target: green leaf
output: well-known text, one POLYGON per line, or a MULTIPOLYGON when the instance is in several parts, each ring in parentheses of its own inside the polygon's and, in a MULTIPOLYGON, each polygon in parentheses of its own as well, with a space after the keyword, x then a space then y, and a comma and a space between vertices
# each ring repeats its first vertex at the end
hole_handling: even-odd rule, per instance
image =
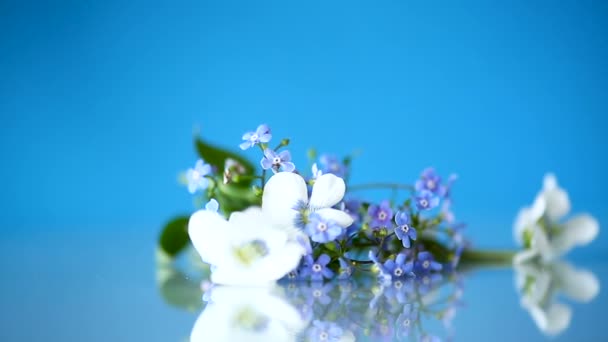
MULTIPOLYGON (((245 174, 250 175, 254 175, 255 171, 255 167, 252 163, 242 156, 234 152, 229 151, 210 144, 204 141, 199 137, 195 137, 195 147, 200 157, 205 160, 206 163, 216 167, 219 172, 224 170, 226 159, 232 159, 240 163, 246 170, 245 174)), ((252 182, 248 180, 249 184, 252 182)))
POLYGON ((228 216, 235 211, 241 211, 252 206, 261 204, 261 198, 256 195, 256 191, 251 187, 240 187, 233 184, 227 184, 229 185, 219 183, 215 195, 216 198, 220 204, 220 209, 228 216))
POLYGON ((174 257, 187 246, 190 240, 188 233, 188 226, 189 216, 180 216, 171 220, 164 226, 159 239, 159 244, 163 251, 170 257, 174 257))

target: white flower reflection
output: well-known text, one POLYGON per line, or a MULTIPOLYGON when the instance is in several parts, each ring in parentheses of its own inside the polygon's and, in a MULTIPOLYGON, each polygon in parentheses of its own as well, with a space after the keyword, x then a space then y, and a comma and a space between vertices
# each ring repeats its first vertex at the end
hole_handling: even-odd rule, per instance
POLYGON ((561 333, 569 326, 573 312, 569 306, 556 300, 556 295, 560 293, 575 301, 585 303, 594 299, 600 291, 600 285, 598 280, 591 271, 577 269, 562 260, 550 263, 539 262, 515 264, 516 286, 521 295, 521 306, 528 310, 539 329, 547 335, 556 335, 561 333))
POLYGON ((275 341, 295 341, 297 333, 303 328, 305 323, 296 309, 275 293, 277 287, 260 287, 254 288, 232 287, 213 287, 208 296, 209 302, 195 323, 191 333, 190 342, 216 341, 220 342, 247 341, 258 341, 262 342, 275 341))

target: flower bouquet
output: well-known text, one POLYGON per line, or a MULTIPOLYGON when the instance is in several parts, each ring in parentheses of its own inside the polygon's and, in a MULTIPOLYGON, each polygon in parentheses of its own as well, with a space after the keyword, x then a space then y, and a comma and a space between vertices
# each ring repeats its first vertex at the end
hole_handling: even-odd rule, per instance
POLYGON ((315 281, 347 278, 358 272, 374 272, 383 282, 455 270, 461 262, 523 262, 539 259, 546 262, 575 246, 585 244, 594 239, 599 229, 597 222, 589 215, 578 216, 562 225, 558 220, 569 211, 569 198, 551 174, 546 177, 544 187, 531 208, 522 209, 515 223, 515 236, 525 249, 513 258, 514 252, 474 251, 464 235, 465 224, 456 220, 452 208, 452 189, 458 176, 452 174, 444 180, 433 168, 426 168, 412 185, 379 183, 354 186, 347 185, 352 169, 352 155, 342 159, 326 154, 318 156, 314 150, 309 151, 310 168, 299 168, 292 162, 288 139, 282 139, 274 146, 270 128, 262 123, 256 130, 243 134, 240 149, 254 155, 258 149, 259 167, 248 160, 247 156, 213 146, 197 137, 194 142, 201 158, 180 177, 190 193, 196 196, 198 209, 190 216, 176 218, 166 226, 160 237, 161 255, 173 257, 191 242, 205 263, 212 265, 211 281, 218 284, 245 285, 264 284, 282 279, 315 281), (377 203, 356 197, 356 191, 367 188, 389 188, 406 194, 377 203))

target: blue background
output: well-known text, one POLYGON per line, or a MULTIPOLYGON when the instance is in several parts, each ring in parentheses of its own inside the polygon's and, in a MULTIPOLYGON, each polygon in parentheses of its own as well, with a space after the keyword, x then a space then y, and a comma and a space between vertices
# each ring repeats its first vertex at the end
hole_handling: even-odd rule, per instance
MULTIPOLYGON (((145 1, 47 2, 4 1, 0 2, 0 180, 0 247, 5 274, 0 289, 4 320, 28 322, 36 312, 45 319, 38 330, 11 323, 3 324, 7 341, 60 335, 62 339, 140 339, 145 328, 152 339, 186 336, 195 316, 176 314, 163 316, 153 276, 155 240, 162 223, 175 214, 192 211, 192 198, 176 181, 178 172, 195 164, 191 135, 196 126, 208 140, 237 149, 242 133, 267 122, 276 138, 289 137, 296 165, 305 165, 307 147, 343 155, 359 149, 352 184, 374 181, 413 182, 424 167, 435 166, 442 174, 457 173, 461 176, 454 191, 457 216, 469 224, 468 236, 479 246, 513 248, 511 224, 519 208, 532 202, 546 171, 555 171, 561 184, 570 192, 574 212, 590 211, 604 227, 608 219, 607 115, 608 111, 608 2, 596 1, 281 1, 161 3, 145 1), (73 322, 74 330, 63 330, 65 322, 73 322), (124 310, 116 310, 116 303, 124 303, 124 310)), ((508 275, 502 274, 472 286, 471 301, 481 315, 469 314, 464 336, 477 336, 479 318, 495 309, 492 298, 502 298, 512 304, 492 327, 505 327, 502 337, 511 341, 522 332, 503 324, 515 311, 533 338, 541 336, 519 307, 508 275)), ((592 330, 606 303, 603 292, 593 306, 581 307, 577 321, 589 323, 568 331, 565 339, 585 333, 597 337, 592 330)), ((576 250, 575 258, 602 260, 608 256, 608 237, 603 232, 589 248, 576 250)), ((592 267, 606 281, 605 264, 592 267)), ((257 162, 259 154, 248 150, 248 155, 257 162)))
MULTIPOLYGON (((589 211, 606 223, 608 203, 605 196, 608 183, 606 116, 608 109, 608 66, 607 3, 595 1, 423 2, 406 1, 364 2, 193 2, 188 4, 107 1, 65 4, 4 2, 0 6, 0 91, 2 180, 0 226, 9 229, 90 229, 113 225, 132 225, 155 231, 169 216, 192 209, 190 195, 176 183, 176 174, 194 163, 195 155, 191 143, 193 128, 199 127, 204 138, 237 149, 241 134, 264 122, 270 124, 276 137, 290 137, 296 164, 304 165, 307 147, 344 155, 358 148, 363 153, 355 162, 353 184, 376 180, 413 182, 422 168, 431 165, 443 173, 457 172, 461 177, 455 191, 457 216, 469 223, 469 235, 481 245, 512 247, 511 222, 519 207, 532 201, 545 172, 553 171, 571 195, 574 211, 589 211)), ((592 247, 601 249, 608 241, 602 236, 592 247)), ((249 156, 257 161, 259 155, 249 150, 249 156)))

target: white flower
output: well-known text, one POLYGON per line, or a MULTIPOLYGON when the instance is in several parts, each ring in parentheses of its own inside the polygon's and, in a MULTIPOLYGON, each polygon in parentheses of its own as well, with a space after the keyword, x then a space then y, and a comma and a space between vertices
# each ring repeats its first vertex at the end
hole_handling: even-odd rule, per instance
POLYGON ((191 241, 203 260, 212 266, 211 279, 214 283, 232 285, 262 285, 276 281, 292 270, 295 269, 304 253, 304 248, 294 240, 290 239, 287 232, 272 225, 263 214, 259 207, 252 207, 242 212, 234 212, 227 221, 218 213, 208 210, 200 210, 194 213, 190 219, 188 228, 191 241))
POLYGON ((225 341, 229 342, 238 341, 295 341, 297 333, 303 328, 305 324, 296 309, 277 295, 273 294, 274 288, 214 287, 211 291, 208 304, 200 315, 193 327, 190 338, 190 342, 216 341, 220 342, 225 341))
POLYGON ((571 321, 572 311, 568 305, 555 301, 556 294, 560 292, 574 301, 583 302, 589 302, 599 294, 599 282, 593 273, 585 270, 578 270, 565 262, 554 262, 546 264, 541 262, 531 262, 529 263, 515 265, 516 277, 516 287, 522 296, 521 301, 522 307, 529 311, 536 324, 542 332, 548 335, 557 335, 566 329, 571 321))
POLYGON ((310 199, 308 199, 308 192, 305 180, 298 174, 287 172, 282 172, 274 175, 270 178, 264 189, 262 204, 262 209, 265 215, 276 225, 283 227, 288 227, 302 229, 307 220, 307 216, 313 212, 327 220, 331 220, 343 228, 350 226, 354 221, 346 212, 331 208, 341 201, 345 193, 345 183, 342 179, 332 174, 324 174, 317 177, 314 183, 310 199))
POLYGON ((544 186, 537 196, 532 206, 521 209, 515 222, 514 227, 515 239, 527 249, 515 256, 514 261, 519 263, 531 258, 540 257, 546 261, 552 260, 564 254, 576 246, 586 245, 595 239, 599 231, 599 224, 593 217, 587 214, 582 214, 575 216, 564 223, 560 223, 561 219, 569 213, 571 205, 567 192, 558 186, 555 176, 551 174, 547 174, 544 179, 544 186))

